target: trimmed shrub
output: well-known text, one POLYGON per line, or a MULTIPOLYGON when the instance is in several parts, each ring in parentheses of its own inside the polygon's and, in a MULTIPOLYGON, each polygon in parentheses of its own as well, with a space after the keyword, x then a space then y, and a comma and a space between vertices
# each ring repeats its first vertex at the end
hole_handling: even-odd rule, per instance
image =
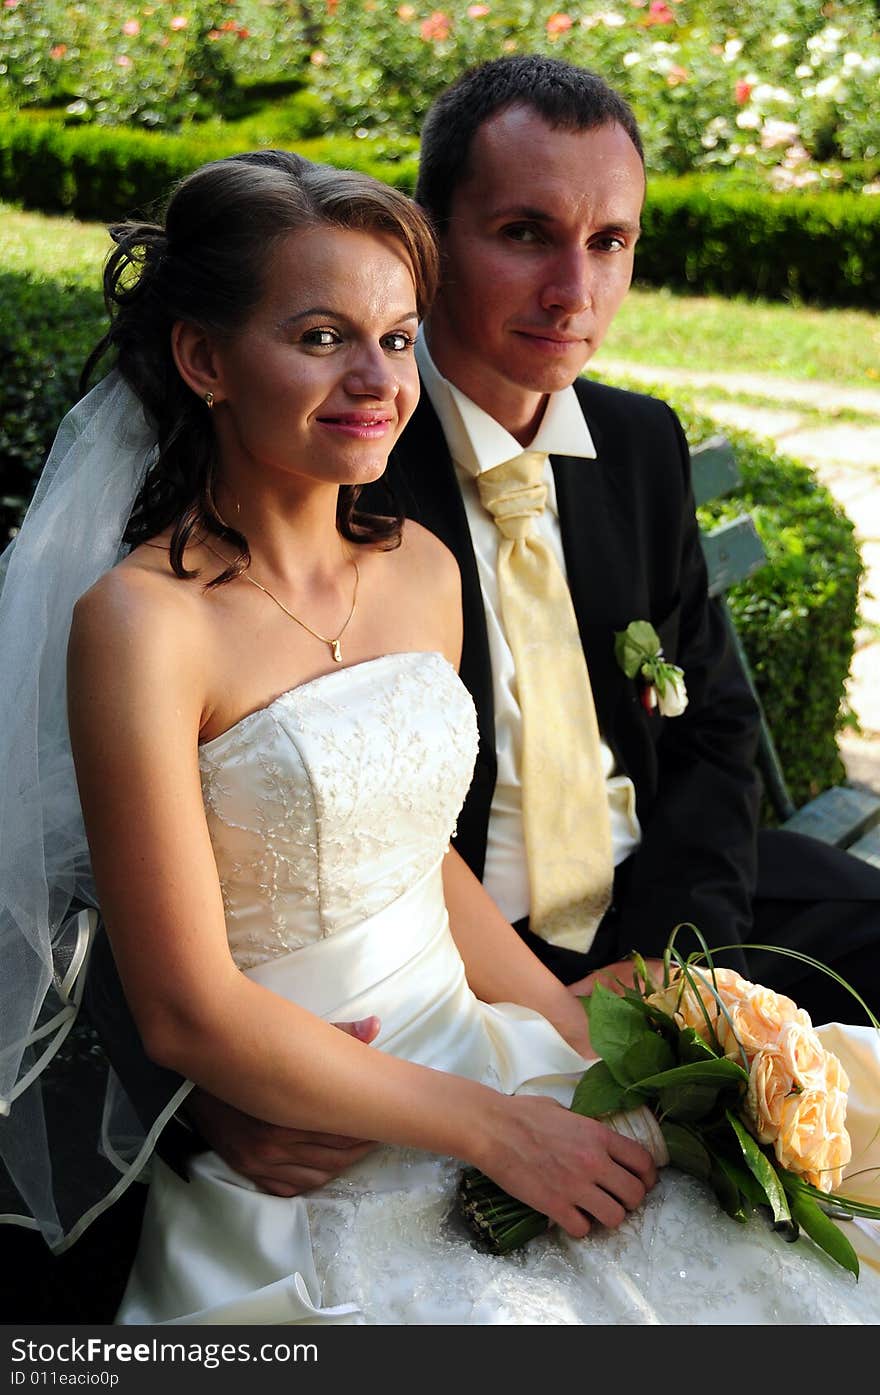
MULTIPOLYGON (((0 116, 0 197, 46 212, 69 212, 84 220, 105 221, 144 213, 163 199, 175 182, 205 162, 253 148, 259 143, 248 135, 249 122, 243 131, 215 128, 178 136, 96 126, 67 128, 52 120, 0 116)), ((309 159, 362 170, 408 191, 414 187, 416 171, 415 145, 398 147, 405 158, 396 159, 384 142, 329 137, 296 141, 296 149, 309 159)))
MULTIPOLYGON (((743 431, 725 430, 735 449, 743 483, 734 495, 699 509, 701 526, 708 527, 746 511, 751 514, 768 556, 766 566, 729 592, 727 599, 741 637, 794 803, 799 806, 847 776, 837 748, 837 735, 846 723, 845 686, 853 656, 862 562, 851 521, 811 470, 743 431)), ((659 392, 677 407, 692 443, 718 431, 672 392, 659 392)), ((769 805, 764 805, 764 821, 775 822, 769 805)))
POLYGON ((9 328, 0 342, 0 549, 26 508, 61 417, 78 398, 77 381, 87 354, 103 333, 106 323, 101 293, 97 284, 93 287, 74 282, 38 279, 35 275, 0 271, 0 323, 9 328))
POLYGON ((866 195, 851 193, 770 193, 746 187, 723 177, 688 176, 650 179, 636 264, 638 278, 650 283, 726 295, 741 293, 822 303, 870 307, 880 305, 880 202, 866 195))

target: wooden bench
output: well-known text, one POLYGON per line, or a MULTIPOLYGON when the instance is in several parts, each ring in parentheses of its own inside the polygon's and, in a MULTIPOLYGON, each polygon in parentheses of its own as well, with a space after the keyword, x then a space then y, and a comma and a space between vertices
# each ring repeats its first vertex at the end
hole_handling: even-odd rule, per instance
MULTIPOLYGON (((766 554, 751 517, 745 513, 702 534, 702 544, 708 570, 710 594, 717 599, 761 714, 758 763, 768 798, 783 828, 809 835, 850 852, 880 868, 880 796, 845 784, 823 792, 798 810, 791 799, 768 723, 754 684, 748 660, 725 599, 725 592, 734 584, 746 579, 766 563, 766 554)), ((691 454, 695 498, 698 505, 729 495, 739 484, 740 476, 731 444, 720 434, 694 448, 691 454)))

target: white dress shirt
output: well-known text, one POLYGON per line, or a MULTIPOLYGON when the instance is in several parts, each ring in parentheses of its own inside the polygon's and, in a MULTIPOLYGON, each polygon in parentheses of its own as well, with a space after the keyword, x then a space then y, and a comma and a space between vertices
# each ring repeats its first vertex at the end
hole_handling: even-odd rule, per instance
MULTIPOLYGON (((513 658, 502 624, 496 576, 499 532, 480 501, 475 477, 521 453, 524 448, 511 434, 438 372, 421 333, 415 348, 423 386, 440 421, 459 480, 476 557, 487 624, 494 697, 497 779, 490 812, 484 883, 510 922, 529 915, 530 895, 522 818, 521 763, 521 717, 513 658)), ((573 386, 550 395, 539 429, 527 449, 545 453, 546 506, 535 524, 566 574, 550 454, 593 460, 597 454, 573 386)), ((602 740, 601 755, 608 796, 614 862, 616 867, 639 843, 641 834, 635 809, 635 790, 629 778, 616 772, 612 751, 602 740)))

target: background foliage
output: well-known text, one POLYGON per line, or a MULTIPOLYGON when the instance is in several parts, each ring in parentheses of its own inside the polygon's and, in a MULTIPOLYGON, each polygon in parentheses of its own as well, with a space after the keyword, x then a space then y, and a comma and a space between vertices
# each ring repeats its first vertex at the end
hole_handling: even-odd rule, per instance
POLYGON ((846 184, 873 187, 880 173, 880 49, 875 0, 767 0, 760 6, 734 8, 725 0, 550 0, 416 0, 396 5, 390 0, 157 0, 120 4, 115 0, 4 0, 0 8, 0 108, 55 110, 68 121, 174 129, 198 119, 246 119, 262 102, 266 84, 274 85, 273 105, 284 90, 304 89, 313 128, 347 133, 361 140, 414 138, 431 99, 468 64, 514 51, 544 51, 599 70, 632 101, 644 131, 651 169, 669 173, 718 168, 786 187, 846 184))

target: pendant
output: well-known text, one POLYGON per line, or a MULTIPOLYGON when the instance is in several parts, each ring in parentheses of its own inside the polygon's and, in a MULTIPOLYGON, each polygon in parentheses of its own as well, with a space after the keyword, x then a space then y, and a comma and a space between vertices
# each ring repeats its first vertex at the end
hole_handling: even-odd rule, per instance
POLYGON ((333 661, 340 664, 343 662, 340 644, 340 640, 338 638, 329 640, 333 661))

